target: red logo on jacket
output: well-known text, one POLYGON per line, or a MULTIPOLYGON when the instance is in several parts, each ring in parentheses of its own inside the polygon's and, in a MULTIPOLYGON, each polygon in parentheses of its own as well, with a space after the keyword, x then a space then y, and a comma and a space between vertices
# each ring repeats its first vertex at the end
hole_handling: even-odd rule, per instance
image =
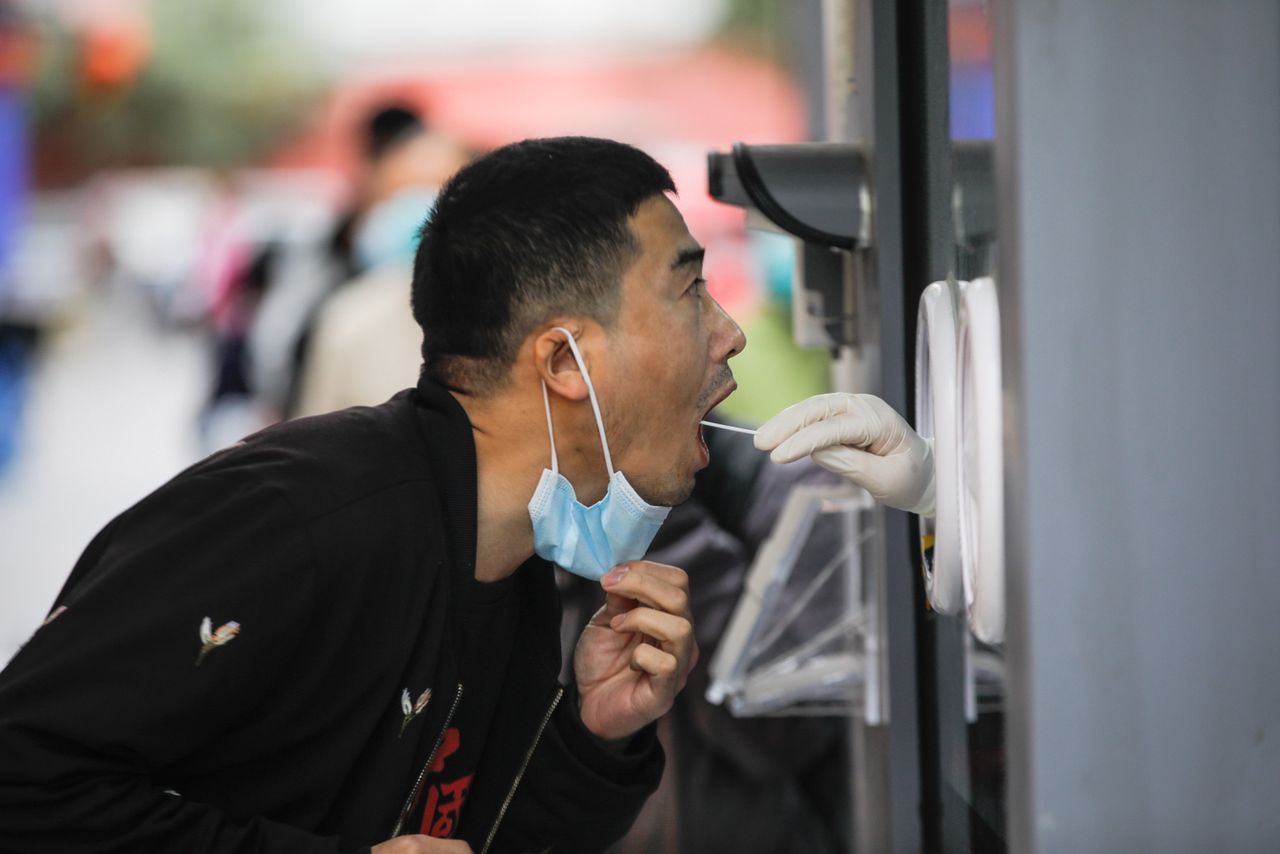
POLYGON ((451 781, 441 781, 447 759, 457 752, 461 745, 460 730, 451 726, 445 734, 436 757, 429 769, 429 780, 435 780, 426 788, 426 799, 420 833, 438 838, 451 838, 457 827, 460 814, 475 774, 470 774, 451 781))

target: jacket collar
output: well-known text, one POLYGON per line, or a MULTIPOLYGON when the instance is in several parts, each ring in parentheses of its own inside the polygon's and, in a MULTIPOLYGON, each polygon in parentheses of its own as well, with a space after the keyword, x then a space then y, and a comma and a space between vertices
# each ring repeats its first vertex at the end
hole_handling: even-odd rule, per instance
POLYGON ((426 378, 421 378, 413 395, 414 404, 426 452, 435 476, 437 493, 443 510, 454 581, 458 584, 454 591, 464 595, 475 572, 477 525, 477 471, 475 446, 471 423, 463 407, 446 388, 426 378))
MULTIPOLYGON (((450 609, 450 616, 466 613, 465 605, 475 571, 477 532, 477 472, 474 437, 471 424, 462 406, 444 386, 424 377, 419 380, 413 398, 427 454, 437 481, 436 488, 444 515, 452 564, 453 599, 465 607, 450 609)), ((560 670, 559 629, 560 606, 552 564, 534 555, 516 570, 519 594, 522 602, 520 636, 531 641, 516 648, 532 655, 539 671, 555 680, 560 670)))

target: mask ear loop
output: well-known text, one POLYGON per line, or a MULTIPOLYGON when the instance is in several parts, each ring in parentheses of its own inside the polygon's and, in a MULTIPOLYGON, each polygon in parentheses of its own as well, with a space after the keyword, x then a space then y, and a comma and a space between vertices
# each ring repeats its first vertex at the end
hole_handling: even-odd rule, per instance
MULTIPOLYGON (((585 381, 601 441, 606 466, 611 480, 615 473, 613 467, 605 433, 602 417, 592 382, 579 349, 573 336, 568 330, 562 327, 554 327, 555 330, 564 333, 572 353, 585 381)), ((548 405, 548 418, 550 424, 549 405, 548 405)), ((544 382, 544 395, 546 394, 544 382)))
POLYGON ((554 435, 551 413, 549 405, 549 398, 546 384, 544 380, 542 383, 542 392, 544 400, 544 408, 547 419, 551 450, 551 470, 554 474, 558 474, 558 459, 554 435))

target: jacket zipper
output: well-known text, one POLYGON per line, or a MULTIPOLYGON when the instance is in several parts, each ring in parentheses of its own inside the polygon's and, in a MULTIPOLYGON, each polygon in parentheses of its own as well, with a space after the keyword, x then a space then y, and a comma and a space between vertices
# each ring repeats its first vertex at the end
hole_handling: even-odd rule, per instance
POLYGON ((522 763, 507 795, 493 824, 480 854, 486 854, 494 840, 499 827, 507 811, 532 757, 548 724, 564 693, 564 688, 559 688, 550 706, 544 716, 532 742, 525 755, 522 763))
POLYGON ((435 743, 420 773, 403 806, 389 838, 393 838, 399 835, 408 813, 419 794, 426 776, 439 750, 458 707, 463 691, 463 683, 458 683, 454 700, 435 743))

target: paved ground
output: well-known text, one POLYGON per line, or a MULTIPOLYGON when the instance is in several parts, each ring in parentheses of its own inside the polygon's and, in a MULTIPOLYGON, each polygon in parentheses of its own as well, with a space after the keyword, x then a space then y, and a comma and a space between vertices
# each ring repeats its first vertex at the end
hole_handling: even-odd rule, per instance
POLYGON ((112 517, 201 455, 194 420, 208 380, 204 345, 198 333, 162 329, 139 294, 118 290, 85 298, 66 326, 49 339, 31 381, 20 448, 11 466, 0 475, 0 657, 0 664, 8 660, 41 620, 83 547, 112 517))

